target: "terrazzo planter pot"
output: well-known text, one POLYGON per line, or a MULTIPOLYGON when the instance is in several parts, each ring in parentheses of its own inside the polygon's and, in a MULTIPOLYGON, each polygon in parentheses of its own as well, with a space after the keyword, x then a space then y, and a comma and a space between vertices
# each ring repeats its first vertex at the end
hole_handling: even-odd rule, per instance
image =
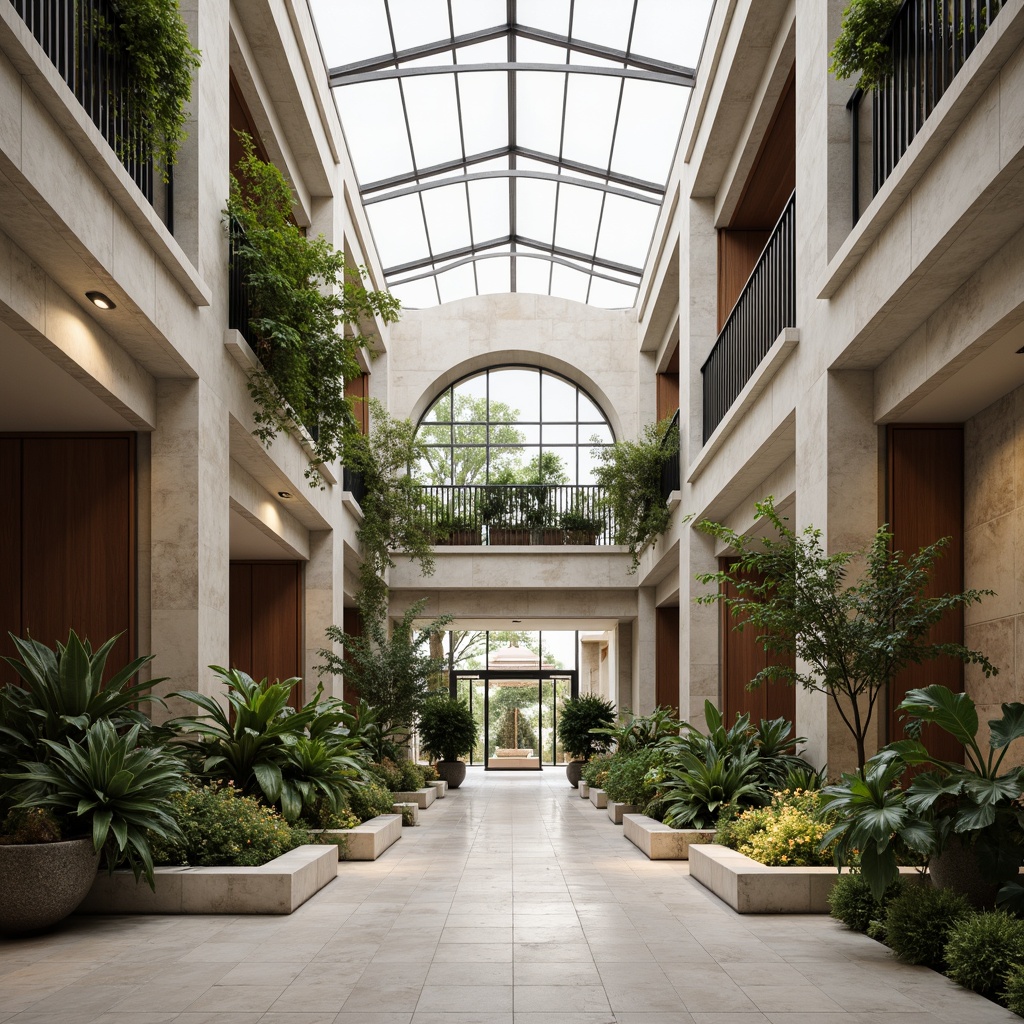
POLYGON ((458 789, 466 777, 466 762, 459 760, 452 761, 436 761, 435 766, 441 779, 445 781, 450 789, 458 789))
POLYGON ((582 760, 575 760, 566 763, 566 774, 569 784, 574 788, 578 788, 581 778, 581 774, 586 762, 582 760))
POLYGON ((38 931, 52 926, 73 912, 86 897, 97 875, 99 856, 94 850, 91 837, 63 842, 0 846, 0 934, 15 934, 38 931))

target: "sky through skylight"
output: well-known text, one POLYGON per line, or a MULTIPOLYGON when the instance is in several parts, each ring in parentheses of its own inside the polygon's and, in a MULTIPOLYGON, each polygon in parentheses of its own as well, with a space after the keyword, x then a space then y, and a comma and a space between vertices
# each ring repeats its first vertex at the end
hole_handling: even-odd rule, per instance
POLYGON ((515 291, 557 295, 608 308, 632 307, 655 225, 713 0, 357 0, 310 0, 373 234, 389 286, 406 307, 425 307, 476 294, 515 291), (588 69, 571 73, 542 70, 551 66, 588 69))

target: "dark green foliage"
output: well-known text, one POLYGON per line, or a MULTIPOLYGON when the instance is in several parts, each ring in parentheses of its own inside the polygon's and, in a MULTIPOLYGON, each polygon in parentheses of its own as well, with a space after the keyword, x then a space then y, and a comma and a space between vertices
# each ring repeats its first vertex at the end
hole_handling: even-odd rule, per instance
POLYGON ((425 780, 423 771, 412 761, 408 759, 404 759, 398 764, 401 772, 402 791, 412 791, 421 789, 425 787, 425 780))
POLYGON ((608 772, 602 788, 607 792, 609 800, 633 805, 639 808, 642 813, 660 817, 659 805, 661 793, 660 785, 661 771, 672 756, 666 748, 652 746, 629 753, 617 753, 610 758, 607 765, 608 772))
POLYGON ((536 750, 537 744, 537 735, 527 715, 517 714, 521 709, 513 707, 505 709, 498 722, 496 737, 496 747, 503 748, 516 748, 536 750))
POLYGON ((1024 1016, 1024 966, 1011 968, 1006 977, 1004 986, 998 1000, 1010 1010, 1020 1016, 1024 1016))
POLYGON ((984 655, 957 643, 936 643, 931 640, 931 628, 951 611, 978 603, 992 591, 972 589, 956 594, 927 596, 932 567, 948 545, 946 537, 909 555, 892 549, 893 535, 880 526, 867 551, 824 553, 820 531, 810 527, 796 534, 769 497, 755 506, 755 520, 764 522, 775 536, 757 539, 739 534, 724 525, 703 521, 699 528, 740 553, 727 570, 697 576, 715 589, 697 599, 704 604, 722 602, 737 620, 737 629, 756 629, 758 642, 771 656, 767 664, 749 684, 752 688, 768 682, 800 683, 805 689, 826 694, 856 742, 858 766, 863 766, 875 707, 894 675, 904 667, 946 655, 979 667, 987 677, 997 671, 984 655))
POLYGON ((41 806, 30 808, 12 808, 7 814, 0 826, 0 845, 17 845, 61 842, 63 838, 60 824, 51 812, 41 806))
POLYGON ((589 760, 596 754, 606 751, 610 745, 610 739, 604 734, 594 734, 592 730, 608 729, 614 725, 615 713, 613 704, 594 693, 586 693, 574 698, 565 699, 558 711, 557 722, 558 737, 564 750, 576 759, 589 760))
POLYGON ((289 184, 277 168, 259 159, 249 136, 239 133, 245 153, 231 178, 226 214, 239 231, 235 250, 248 290, 252 315, 248 326, 262 367, 251 375, 248 388, 255 403, 256 436, 268 447, 279 432, 297 423, 316 428, 315 451, 305 474, 313 487, 322 484, 318 465, 336 460, 358 433, 350 402, 344 394, 345 381, 357 378, 362 371, 356 356, 361 348, 373 349, 370 340, 359 332, 361 323, 378 318, 387 323, 398 321, 400 303, 387 292, 367 291, 361 283, 366 270, 347 266, 342 252, 333 248, 322 236, 307 238, 291 218, 295 198, 289 184))
POLYGON ((714 827, 724 806, 751 806, 766 803, 767 794, 757 775, 757 752, 752 750, 740 754, 720 753, 712 746, 707 746, 700 757, 688 749, 681 749, 670 766, 665 769, 663 782, 665 814, 663 820, 674 828, 710 829, 714 827))
POLYGON ((477 728, 467 702, 439 692, 427 698, 423 705, 419 720, 418 729, 422 751, 435 760, 454 761, 470 753, 477 737, 477 728))
POLYGON ((841 32, 830 53, 829 71, 840 79, 848 79, 860 72, 859 86, 866 90, 878 86, 892 71, 892 57, 890 43, 885 37, 904 0, 852 0, 844 11, 841 32))
POLYGON ((384 786, 378 782, 372 781, 364 784, 348 795, 348 805, 352 812, 363 822, 384 814, 392 814, 393 798, 392 793, 384 786))
POLYGON ((611 755, 603 754, 591 758, 584 766, 581 772, 581 779, 589 785, 596 788, 602 788, 604 782, 608 772, 611 759, 611 755))
POLYGON ((604 501, 611 509, 616 531, 616 542, 627 546, 632 559, 631 574, 639 568, 639 551, 648 543, 654 544, 656 540, 669 526, 671 514, 661 492, 661 475, 664 464, 679 455, 679 431, 669 418, 656 424, 647 424, 637 441, 621 441, 592 449, 592 454, 599 462, 594 471, 595 482, 605 491, 604 501))
POLYGON ((830 892, 828 898, 831 916, 841 921, 850 929, 867 933, 872 922, 884 919, 888 905, 903 891, 904 883, 898 880, 887 886, 879 900, 875 898, 868 883, 861 873, 845 873, 838 878, 830 892))
POLYGON ((385 757, 381 762, 369 765, 367 770, 376 778, 391 792, 411 791, 423 788, 425 784, 423 773, 415 763, 407 759, 394 760, 385 757))
POLYGON ((925 883, 920 885, 906 885, 901 893, 888 904, 885 917, 886 942, 902 960, 915 964, 922 964, 938 968, 944 963, 944 951, 952 929, 960 919, 971 911, 971 905, 962 894, 925 883))
POLYGON ((628 708, 624 710, 615 726, 594 730, 600 735, 607 735, 618 753, 633 752, 671 740, 677 739, 680 730, 686 724, 676 719, 671 708, 658 707, 649 715, 634 715, 628 708))
POLYGON ((276 811, 254 798, 241 796, 231 787, 201 786, 172 796, 172 811, 181 831, 180 836, 168 839, 157 836, 150 837, 154 860, 157 864, 203 866, 259 866, 310 840, 307 830, 290 826, 276 811))
POLYGON ((953 980, 965 987, 992 998, 1001 991, 1010 972, 1024 966, 1024 921, 1002 911, 968 914, 957 921, 951 929, 943 956, 948 966, 947 974, 953 980))

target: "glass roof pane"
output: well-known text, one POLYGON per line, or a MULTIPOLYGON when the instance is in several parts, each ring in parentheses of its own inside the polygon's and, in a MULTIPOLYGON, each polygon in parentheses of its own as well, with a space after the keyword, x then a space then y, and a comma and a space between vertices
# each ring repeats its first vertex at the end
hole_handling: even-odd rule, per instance
POLYGON ((667 180, 688 95, 688 90, 673 86, 628 79, 624 86, 622 107, 612 160, 612 169, 618 172, 661 183, 667 180), (665 131, 665 125, 673 125, 675 131, 665 131))
POLYGON ((392 51, 390 35, 385 8, 382 3, 364 5, 359 18, 354 20, 344 5, 333 2, 318 2, 315 9, 316 27, 328 68, 344 65, 370 56, 392 51))
POLYGON ((480 242, 507 235, 509 231, 509 180, 496 178, 475 181, 468 183, 472 218, 473 241, 480 242))
MULTIPOLYGON (((446 0, 387 0, 391 15, 391 23, 395 39, 396 49, 401 50, 450 37, 450 33, 446 0)), ((363 16, 362 8, 366 5, 361 3, 359 17, 363 16)), ((350 21, 359 20, 351 17, 350 12, 350 21)))
POLYGON ((517 291, 523 293, 548 294, 551 265, 549 261, 536 258, 529 258, 519 255, 516 260, 517 268, 517 291))
POLYGON ((582 272, 570 269, 562 265, 555 264, 552 271, 551 294, 581 302, 586 302, 587 288, 589 276, 582 272))
POLYGON ((376 244, 385 267, 395 266, 416 260, 427 251, 427 241, 419 198, 415 195, 410 195, 372 205, 367 210, 376 244))
POLYGON ((597 248, 597 254, 607 259, 639 268, 645 264, 648 249, 659 210, 656 206, 639 202, 614 195, 608 195, 605 199, 597 248))
POLYGON ((459 35, 503 24, 506 17, 506 7, 505 0, 452 0, 451 5, 456 35, 459 35))
POLYGON ((518 178, 516 182, 518 215, 517 220, 517 230, 520 235, 540 241, 552 238, 555 204, 556 184, 550 181, 525 178, 518 178))
MULTIPOLYGON (((498 39, 489 40, 460 48, 457 52, 455 64, 468 64, 502 62, 507 59, 507 40, 503 37, 498 39)), ((450 63, 450 54, 434 56, 435 63, 450 63)), ((479 79, 473 78, 469 82, 475 82, 479 79)), ((501 74, 504 81, 504 73, 496 73, 501 74)))
POLYGON ((555 244, 561 247, 588 254, 593 253, 596 242, 602 192, 573 185, 561 185, 559 188, 555 240, 555 244))
POLYGON ((620 79, 592 76, 570 76, 566 105, 566 127, 563 154, 568 159, 604 168, 608 166, 612 147, 612 137, 620 90, 620 79))
POLYGON ((589 304, 603 308, 614 309, 629 308, 635 305, 637 288, 616 283, 595 276, 592 281, 588 300, 589 304))
POLYGON ((516 116, 518 144, 522 147, 556 155, 559 151, 563 105, 564 75, 550 72, 517 72, 517 109, 516 116))
POLYGON ((570 4, 569 0, 518 0, 517 7, 518 19, 521 24, 557 33, 567 36, 570 4))
POLYGON ((693 68, 697 64, 714 0, 686 0, 685 4, 676 0, 643 0, 638 6, 633 35, 632 52, 693 68))
POLYGON ((508 126, 507 73, 478 73, 457 75, 466 149, 467 154, 481 153, 508 145, 508 126))
POLYGON ((367 183, 410 171, 412 166, 412 159, 407 135, 403 127, 398 131, 380 132, 380 124, 404 126, 404 117, 398 83, 386 80, 347 87, 339 99, 351 115, 345 118, 345 131, 356 173, 361 183, 367 183))
POLYGON ((599 42, 620 50, 626 49, 635 4, 626 0, 588 0, 573 7, 572 37, 589 42, 599 42))
POLYGON ((438 288, 440 292, 441 302, 445 303, 476 294, 476 287, 472 264, 465 264, 437 275, 438 288))
POLYGON ((518 38, 516 46, 516 57, 518 62, 528 63, 563 64, 567 63, 567 53, 565 48, 530 39, 518 38))
POLYGON ((450 75, 432 75, 417 78, 405 79, 402 84, 408 112, 410 130, 414 146, 414 156, 418 167, 430 166, 448 159, 461 155, 458 109, 456 102, 454 81, 450 75))
POLYGON ((422 193, 422 197, 432 250, 436 255, 470 245, 470 228, 465 186, 460 184, 426 191, 422 193))
POLYGON ((490 258, 478 260, 475 264, 479 294, 502 294, 510 291, 510 261, 508 257, 503 258, 490 258))
POLYGON ((438 304, 438 298, 434 278, 430 278, 401 285, 392 286, 390 290, 399 300, 404 308, 413 309, 431 307, 438 304))

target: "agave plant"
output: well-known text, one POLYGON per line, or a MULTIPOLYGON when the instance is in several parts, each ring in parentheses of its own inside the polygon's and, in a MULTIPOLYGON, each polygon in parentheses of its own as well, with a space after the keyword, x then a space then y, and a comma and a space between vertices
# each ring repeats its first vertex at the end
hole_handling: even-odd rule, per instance
POLYGON ((12 792, 17 807, 45 807, 64 817, 73 827, 77 821, 85 832, 90 832, 96 852, 103 852, 109 871, 126 861, 138 879, 144 875, 150 887, 154 887, 153 863, 146 833, 153 833, 165 839, 177 839, 181 834, 171 812, 170 795, 186 789, 181 760, 168 748, 139 746, 141 727, 136 724, 120 735, 114 723, 102 719, 86 727, 82 741, 42 741, 50 756, 46 761, 23 761, 21 770, 7 775, 18 783, 12 792))
POLYGON ((606 735, 615 747, 616 753, 632 753, 665 742, 671 742, 676 739, 684 723, 675 719, 671 708, 659 707, 648 715, 636 716, 626 709, 615 726, 591 729, 594 735, 606 735))
POLYGON ((702 757, 685 748, 680 752, 675 763, 660 770, 659 782, 663 795, 660 803, 665 807, 664 822, 675 828, 693 828, 708 829, 714 827, 721 811, 727 806, 766 804, 768 796, 757 774, 758 753, 754 749, 738 754, 718 750, 710 743, 705 747, 702 757))

